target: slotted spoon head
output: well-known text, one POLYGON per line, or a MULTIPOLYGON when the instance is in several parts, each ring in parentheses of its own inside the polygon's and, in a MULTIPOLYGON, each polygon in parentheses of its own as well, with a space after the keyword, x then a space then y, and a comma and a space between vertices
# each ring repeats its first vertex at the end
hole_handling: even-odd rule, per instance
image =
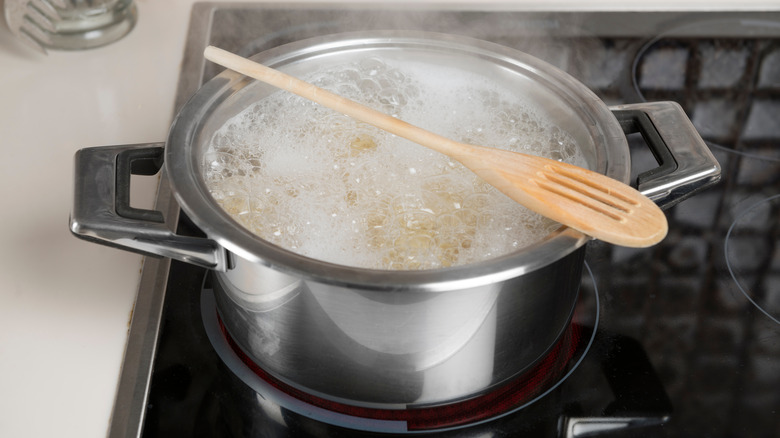
POLYGON ((474 146, 476 151, 468 153, 468 157, 456 157, 466 166, 512 199, 547 217, 598 239, 621 246, 636 247, 649 247, 661 241, 667 234, 668 226, 665 214, 655 203, 631 187, 606 176, 569 164, 548 159, 504 150, 474 146))

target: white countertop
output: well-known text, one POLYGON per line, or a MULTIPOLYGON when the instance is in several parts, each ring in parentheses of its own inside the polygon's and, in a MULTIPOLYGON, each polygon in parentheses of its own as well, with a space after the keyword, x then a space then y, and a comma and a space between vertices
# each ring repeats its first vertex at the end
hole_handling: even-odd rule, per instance
MULTIPOLYGON (((192 0, 136 0, 140 17, 135 29, 123 40, 102 48, 78 52, 52 52, 47 56, 38 54, 13 38, 4 23, 0 28, 0 144, 5 157, 0 164, 0 184, 4 209, 0 235, 0 437, 103 437, 106 433, 141 267, 141 256, 81 241, 70 235, 67 224, 72 201, 73 155, 77 149, 90 146, 164 141, 170 122, 192 0)), ((732 1, 657 0, 650 6, 642 6, 643 2, 622 0, 623 9, 780 9, 780 1, 732 1)), ((582 1, 512 1, 514 7, 534 9, 583 9, 582 1)), ((141 204, 152 205, 153 184, 141 185, 141 204)), ((613 0, 588 1, 587 9, 612 9, 613 0)))

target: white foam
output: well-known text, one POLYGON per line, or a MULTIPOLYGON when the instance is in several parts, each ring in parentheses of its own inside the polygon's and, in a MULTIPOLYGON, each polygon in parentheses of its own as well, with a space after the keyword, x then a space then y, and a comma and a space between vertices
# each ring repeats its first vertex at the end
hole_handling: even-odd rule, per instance
MULTIPOLYGON (((301 254, 339 264, 380 269, 424 269, 464 264, 508 253, 535 242, 558 226, 512 201, 451 159, 285 92, 276 92, 231 119, 215 134, 204 160, 205 178, 215 199, 245 226, 264 239, 301 254)), ((473 74, 420 64, 396 66, 395 62, 369 57, 358 64, 346 65, 301 78, 430 130, 460 141, 516 150, 584 165, 572 139, 564 132, 546 122, 518 97, 473 74)))

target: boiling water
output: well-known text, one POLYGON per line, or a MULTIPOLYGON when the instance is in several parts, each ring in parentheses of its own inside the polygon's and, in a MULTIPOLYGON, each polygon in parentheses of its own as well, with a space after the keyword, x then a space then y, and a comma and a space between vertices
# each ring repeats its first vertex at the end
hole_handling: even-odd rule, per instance
MULTIPOLYGON (((465 264, 513 252, 541 239, 559 225, 520 206, 447 157, 286 92, 278 91, 254 104, 227 122, 213 137, 204 161, 206 182, 214 198, 236 220, 262 238, 296 253, 337 264, 379 269, 427 269, 465 264)), ((568 134, 548 123, 518 96, 499 88, 479 76, 442 67, 404 63, 401 69, 393 61, 369 57, 357 63, 341 66, 300 78, 429 130, 463 142, 511 149, 581 165, 586 163, 568 134)))

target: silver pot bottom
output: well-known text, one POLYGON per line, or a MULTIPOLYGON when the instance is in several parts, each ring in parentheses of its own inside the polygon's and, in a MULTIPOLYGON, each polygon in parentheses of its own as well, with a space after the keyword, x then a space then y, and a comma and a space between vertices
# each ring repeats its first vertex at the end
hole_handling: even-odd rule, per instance
POLYGON ((214 291, 217 308, 228 333, 251 360, 279 380, 306 393, 317 394, 326 399, 364 407, 440 404, 478 395, 512 380, 536 364, 560 340, 572 317, 578 293, 583 263, 584 247, 552 264, 519 277, 478 287, 440 292, 356 290, 299 279, 279 291, 264 291, 260 294, 242 291, 225 275, 215 272, 214 291))
POLYGON ((258 399, 271 406, 279 406, 320 421, 353 429, 376 432, 403 433, 429 432, 465 427, 524 409, 545 397, 567 379, 577 368, 589 349, 598 325, 598 293, 594 282, 592 291, 579 296, 575 315, 553 347, 536 363, 513 378, 481 394, 444 404, 417 406, 396 405, 356 406, 346 401, 335 401, 322 397, 322 394, 306 392, 275 377, 254 362, 229 334, 216 309, 214 291, 209 289, 202 291, 201 310, 207 334, 219 356, 232 372, 242 381, 258 393, 258 399))

